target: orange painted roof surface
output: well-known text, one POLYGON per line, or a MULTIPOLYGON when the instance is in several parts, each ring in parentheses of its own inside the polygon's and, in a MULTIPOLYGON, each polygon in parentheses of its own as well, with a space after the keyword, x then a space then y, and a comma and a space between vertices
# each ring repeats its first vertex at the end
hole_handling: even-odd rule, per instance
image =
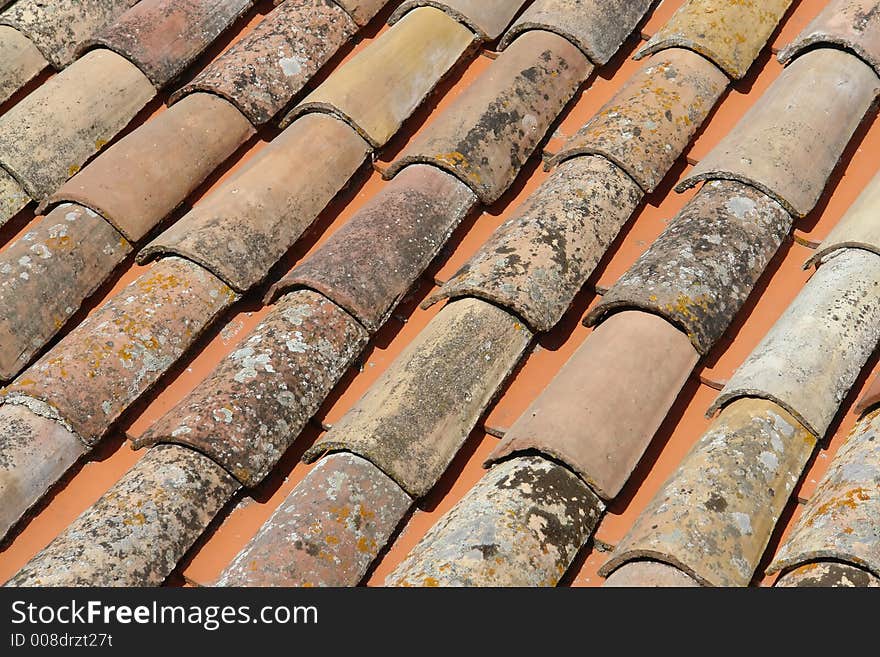
MULTIPOLYGON (((745 114, 783 69, 774 55, 806 26, 826 4, 823 0, 796 0, 746 78, 735 82, 687 152, 634 219, 630 221, 557 327, 537 339, 539 347, 531 353, 473 432, 438 485, 425 497, 365 578, 366 586, 379 586, 431 526, 486 473, 482 464, 503 433, 540 393, 592 331, 580 323, 587 310, 649 246, 695 192, 676 193, 673 188, 745 114)), ((465 66, 459 66, 386 146, 380 149, 372 173, 360 176, 336 198, 275 269, 269 282, 245 295, 156 386, 125 415, 116 429, 83 462, 70 471, 13 531, 0 548, 0 581, 6 581, 118 480, 145 452, 131 450, 125 436, 138 436, 189 392, 269 313, 261 301, 268 286, 318 247, 384 186, 380 173, 428 123, 492 64, 494 53, 487 49, 465 66)), ((780 316, 810 276, 801 266, 879 169, 880 126, 869 120, 858 130, 816 209, 795 227, 731 327, 694 372, 623 492, 611 504, 593 536, 562 580, 563 586, 594 587, 604 582, 597 571, 668 476, 711 423, 703 414, 723 385, 780 316)), ((446 247, 369 345, 356 368, 346 374, 304 433, 260 486, 236 496, 168 578, 166 586, 202 585, 212 583, 313 466, 300 461, 303 452, 346 412, 438 312, 441 304, 423 310, 418 305, 449 278, 548 176, 539 153, 534 155, 502 198, 459 227, 446 247)), ((631 57, 683 2, 663 0, 609 64, 600 68, 551 129, 543 144, 544 155, 555 153, 642 65, 631 57)), ((796 489, 765 556, 766 565, 857 419, 851 408, 880 368, 875 354, 842 405, 838 418, 796 489)), ((178 218, 278 135, 276 127, 264 127, 188 199, 178 218)), ((77 314, 65 332, 147 270, 129 257, 119 272, 90 297, 86 311, 77 314)), ((251 30, 273 6, 262 1, 189 70, 187 80, 251 30)), ((320 72, 320 79, 367 47, 386 30, 387 8, 362 33, 364 38, 338 55, 320 72)), ((0 230, 0 244, 6 245, 28 232, 34 217, 32 205, 0 230)), ((164 112, 168 89, 138 114, 126 132, 164 112)), ((51 76, 45 74, 0 109, 5 112, 51 76)), ((753 585, 772 586, 774 577, 758 578, 753 585)))

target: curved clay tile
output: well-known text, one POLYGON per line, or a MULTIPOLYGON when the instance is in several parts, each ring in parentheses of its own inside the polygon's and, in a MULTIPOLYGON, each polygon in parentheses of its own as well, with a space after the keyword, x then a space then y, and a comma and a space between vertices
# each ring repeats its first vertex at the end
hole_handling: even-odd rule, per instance
POLYGON ((238 483, 221 468, 197 452, 177 446, 161 446, 151 450, 110 489, 7 582, 8 586, 19 587, 40 586, 158 586, 163 582, 213 518, 238 490, 238 483))
POLYGON ((48 199, 48 203, 74 202, 96 210, 132 243, 141 240, 178 206, 202 181, 254 133, 254 129, 241 113, 224 100, 210 94, 198 93, 189 96, 130 133, 79 172, 48 199))
POLYGON ((194 449, 208 456, 248 487, 256 486, 277 463, 366 344, 368 336, 365 330, 346 313, 314 291, 302 290, 283 296, 266 317, 193 391, 134 442, 136 448, 159 443, 177 443, 194 449))
POLYGON ((426 301, 425 306, 445 298, 479 297, 508 309, 521 316, 535 332, 547 332, 557 323, 623 226, 628 221, 642 199, 641 189, 621 170, 603 157, 579 157, 565 162, 539 187, 441 289, 426 301))
POLYGON ((216 586, 274 586, 300 587, 357 585, 414 502, 397 484, 369 462, 352 454, 340 453, 322 459, 284 501, 220 576, 216 586))
POLYGON ((365 161, 370 148, 347 124, 324 114, 309 114, 298 119, 192 210, 143 249, 138 257, 141 262, 170 254, 180 255, 202 265, 237 290, 244 291, 259 283, 365 161))
POLYGON ((270 298, 294 288, 310 288, 319 292, 350 313, 372 333, 378 330, 447 240, 457 225, 468 216, 478 200, 468 186, 444 171, 428 165, 412 165, 401 172, 320 247, 271 288, 270 298))
MULTIPOLYGON (((388 4, 388 0, 333 0, 331 1, 343 8, 359 26, 364 26, 381 11, 384 6, 388 4)), ((287 0, 275 0, 275 6, 282 4, 287 0)))
POLYGON ((86 55, 38 88, 0 117, 0 165, 13 175, 32 199, 41 200, 53 192, 91 157, 123 129, 157 92, 139 69, 120 56, 107 50, 96 50, 86 55))
POLYGON ((30 203, 31 199, 19 183, 4 169, 0 165, 0 226, 4 225, 8 220, 12 218, 30 203))
POLYGON ((15 524, 46 492, 67 470, 87 452, 87 448, 80 438, 56 421, 45 404, 33 400, 29 407, 17 405, 0 405, 0 433, 4 438, 0 444, 0 537, 4 537, 15 524))
POLYGON ((171 97, 171 103, 194 92, 204 91, 223 97, 233 104, 257 127, 267 122, 285 107, 323 65, 357 32, 358 26, 336 3, 319 0, 288 0, 277 7, 260 22, 253 31, 235 44, 171 97))
POLYGON ((500 46, 502 50, 520 34, 528 30, 536 29, 554 32, 566 38, 580 49, 595 64, 604 65, 610 60, 639 23, 653 4, 655 0, 535 0, 522 14, 506 32, 500 46))
POLYGON ((875 411, 861 420, 853 429, 846 442, 839 450, 787 539, 776 555, 767 572, 772 573, 813 561, 824 560, 843 562, 866 569, 880 578, 880 439, 880 412, 875 411))
POLYGON ((139 68, 157 88, 162 88, 178 76, 216 39, 253 5, 255 0, 140 0, 135 6, 85 44, 84 49, 98 47, 106 48, 119 54, 139 68))
POLYGON ((760 397, 774 401, 791 413, 817 437, 824 435, 855 380, 880 339, 880 256, 859 249, 848 249, 833 258, 817 271, 769 332, 730 379, 710 409, 710 413, 740 397, 760 397))
POLYGON ((57 69, 62 69, 74 61, 79 46, 111 24, 139 0, 51 0, 17 0, 14 5, 0 15, 0 25, 7 25, 14 28, 27 37, 49 62, 57 69))
POLYGON ((421 131, 387 170, 386 177, 391 178, 406 165, 418 162, 432 164, 450 172, 469 185, 485 204, 491 204, 503 194, 563 108, 592 71, 592 66, 583 54, 567 40, 553 33, 535 30, 524 33, 505 50, 485 73, 466 89, 436 120, 421 131))
POLYGON ((636 587, 640 588, 647 587, 687 587, 691 588, 701 586, 698 582, 677 568, 661 562, 645 560, 629 562, 625 564, 611 574, 602 585, 606 587, 636 587))
POLYGON ((802 566, 783 575, 775 583, 775 587, 817 587, 826 588, 830 587, 865 588, 880 587, 880 579, 867 571, 845 564, 827 561, 821 561, 802 566))
POLYGON ((792 218, 779 204, 753 187, 733 181, 713 181, 705 186, 678 214, 649 248, 623 275, 588 314, 585 323, 592 325, 611 312, 622 309, 641 309, 658 314, 684 329, 699 352, 705 355, 726 331, 791 228, 792 218))
POLYGON ((319 111, 335 114, 347 122, 376 149, 383 146, 399 129, 402 124, 424 100, 433 89, 475 42, 473 33, 441 11, 428 7, 413 10, 359 53, 333 71, 330 76, 287 115, 281 123, 283 128, 303 113, 319 111))
POLYGON ((131 251, 131 245, 105 220, 89 209, 72 204, 63 204, 30 226, 27 233, 0 252, 0 380, 9 380, 17 374, 68 321, 90 294, 95 291, 113 270, 131 251))
POLYGON ((448 512, 435 524, 404 560, 385 580, 385 586, 555 586, 597 523, 605 507, 583 482, 565 468, 537 456, 527 456, 505 462, 493 468, 448 512))
POLYGON ((604 576, 625 563, 639 559, 650 559, 673 565, 703 584, 713 586, 746 586, 752 578, 777 522, 817 440, 783 409, 766 400, 742 399, 727 407, 687 455, 679 467, 647 506, 600 572, 604 576))
POLYGON ((733 80, 744 77, 791 4, 791 0, 739 0, 735 2, 712 0, 688 0, 637 54, 636 59, 670 48, 684 48, 692 50, 708 58, 725 71, 733 80))
POLYGON ((704 58, 690 51, 676 48, 662 51, 650 59, 585 126, 569 139, 552 161, 558 163, 579 155, 596 154, 606 157, 626 171, 646 192, 652 192, 661 182, 702 125, 727 87, 729 80, 717 67, 704 58))
POLYGON ((854 408, 857 413, 864 413, 870 410, 880 402, 880 376, 874 377, 874 379, 868 389, 858 401, 854 408))
POLYGON ((215 317, 237 299, 231 289, 199 266, 179 258, 166 258, 156 263, 145 273, 94 312, 5 389, 4 404, 26 404, 35 399, 45 402, 88 445, 94 445, 131 403, 150 388, 212 322, 215 317))
POLYGON ((16 29, 0 24, 0 104, 4 103, 16 92, 45 69, 48 63, 31 41, 16 29))
POLYGON ((805 53, 792 62, 736 126, 693 170, 676 188, 680 191, 692 187, 704 180, 731 179, 755 186, 775 199, 796 217, 803 217, 813 209, 847 144, 875 99, 880 86, 880 80, 871 68, 854 56, 836 49, 820 49, 805 53))
POLYGON ((332 429, 307 451, 304 458, 310 462, 330 451, 350 451, 374 463, 414 498, 419 498, 428 492, 444 472, 501 385, 507 378, 530 342, 532 335, 518 320, 496 307, 475 299, 463 299, 446 306, 389 367, 361 399, 332 429), (431 391, 430 403, 426 403, 426 391, 431 391))
POLYGON ((869 64, 880 76, 880 13, 877 0, 832 0, 812 22, 787 46, 779 54, 779 61, 786 64, 807 50, 819 46, 835 45, 855 53, 869 64))
POLYGON ((880 213, 880 174, 878 174, 865 188, 858 198, 834 227, 805 265, 805 269, 813 265, 818 266, 821 262, 841 249, 850 248, 864 249, 880 255, 880 222, 877 217, 880 213))
POLYGON ((521 7, 526 4, 525 0, 407 0, 390 16, 389 23, 393 23, 399 20, 414 8, 428 6, 440 9, 456 20, 467 26, 483 40, 492 41, 498 38, 513 19, 521 7))
POLYGON ((539 396, 509 429, 500 443, 487 459, 487 463, 497 462, 518 453, 538 451, 567 466, 581 477, 603 499, 613 499, 625 485, 698 361, 699 356, 685 335, 662 318, 642 312, 623 312, 610 318, 596 329, 572 356, 539 396))

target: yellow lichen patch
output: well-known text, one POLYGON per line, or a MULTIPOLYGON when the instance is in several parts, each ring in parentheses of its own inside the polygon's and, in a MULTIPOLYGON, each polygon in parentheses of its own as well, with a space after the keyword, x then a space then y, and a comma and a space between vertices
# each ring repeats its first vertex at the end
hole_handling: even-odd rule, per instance
POLYGON ((376 542, 366 537, 361 537, 357 543, 357 548, 359 552, 366 554, 372 553, 376 546, 376 542))
POLYGON ((816 511, 806 522, 806 526, 812 526, 817 517, 821 517, 836 510, 849 509, 855 509, 859 502, 869 501, 871 498, 869 491, 862 487, 858 487, 848 491, 842 495, 833 498, 818 507, 816 511))
POLYGON ((108 142, 109 144, 109 140, 101 138, 98 138, 95 142, 95 146, 96 150, 101 150, 108 142))
POLYGON ((428 577, 424 578, 424 586, 429 587, 439 587, 439 581, 435 578, 431 577, 428 577))
POLYGON ((123 524, 130 526, 141 526, 146 523, 146 519, 143 513, 137 513, 132 516, 128 517, 123 520, 123 524))

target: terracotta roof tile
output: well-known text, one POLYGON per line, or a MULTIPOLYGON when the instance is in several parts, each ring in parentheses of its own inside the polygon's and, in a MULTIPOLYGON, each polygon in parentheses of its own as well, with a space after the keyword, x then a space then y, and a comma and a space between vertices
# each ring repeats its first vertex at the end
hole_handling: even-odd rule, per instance
POLYGON ((780 61, 786 63, 798 56, 808 49, 820 46, 837 45, 856 54, 875 69, 880 76, 880 17, 877 13, 875 0, 831 0, 822 11, 800 34, 797 38, 786 46, 779 54, 780 61))
POLYGON ((433 303, 444 298, 479 297, 506 308, 522 317, 535 332, 546 332, 559 320, 620 230, 636 209, 642 197, 641 190, 622 170, 602 157, 579 157, 565 162, 545 181, 436 294, 432 295, 425 303, 433 303))
POLYGON ((823 560, 848 563, 867 570, 880 578, 880 508, 880 443, 876 440, 880 414, 874 412, 860 420, 841 449, 837 453, 829 469, 795 525, 793 531, 775 557, 767 573, 772 573, 810 562, 823 560))
MULTIPOLYGON (((359 26, 364 26, 374 17, 379 13, 382 8, 389 4, 389 0, 333 0, 334 3, 342 7, 353 19, 359 26)), ((275 5, 281 5, 286 0, 275 0, 275 5)))
POLYGON ((50 405, 87 445, 94 445, 132 401, 149 389, 164 372, 192 343, 217 315, 235 300, 236 294, 218 279, 193 263, 172 256, 155 263, 148 271, 88 318, 6 388, 3 402, 8 403, 26 403, 26 399, 39 399, 50 405))
POLYGON ((386 579, 387 586, 554 586, 593 528, 605 507, 585 484, 567 469, 540 457, 524 456, 506 462, 495 468, 474 486, 463 499, 435 524, 408 556, 386 579))
POLYGON ((139 68, 157 88, 162 88, 174 80, 221 34, 252 6, 255 0, 140 0, 134 7, 86 43, 85 48, 102 47, 118 53, 139 68))
POLYGON ((292 0, 282 3, 259 23, 254 30, 228 50, 172 96, 172 102, 196 91, 206 91, 227 99, 245 115, 252 124, 261 125, 280 112, 326 62, 357 32, 358 26, 338 4, 321 0, 292 0))
POLYGON ((792 218, 780 205, 753 187, 732 181, 713 181, 705 186, 678 214, 649 248, 603 297, 602 301, 592 309, 585 320, 592 325, 615 310, 636 308, 660 315, 686 331, 699 353, 705 355, 727 329, 791 228, 792 218))
POLYGON ((48 203, 74 202, 93 209, 132 242, 139 242, 166 217, 227 158, 253 135, 253 127, 237 110, 224 100, 205 92, 190 95, 123 138, 64 184, 48 199, 48 203))
POLYGON ((873 104, 880 86, 880 81, 874 71, 852 55, 831 49, 820 49, 808 52, 794 60, 742 120, 705 159, 701 160, 689 177, 679 184, 680 189, 692 186, 703 180, 734 179, 754 186, 771 196, 797 217, 803 217, 813 209, 852 135, 873 104), (815 135, 814 139, 802 139, 803 134, 815 135))
POLYGON ((331 302, 315 292, 304 290, 284 295, 265 318, 231 354, 180 404, 164 416, 133 444, 137 448, 158 443, 175 443, 187 446, 207 455, 233 475, 245 486, 255 487, 274 467, 366 343, 368 334, 357 322, 331 302))
POLYGON ((533 336, 516 318, 493 306, 475 299, 462 299, 447 305, 370 389, 367 393, 331 431, 306 452, 306 460, 315 460, 328 451, 350 451, 373 462, 416 499, 427 493, 444 472, 475 424, 521 356, 533 336), (432 393, 431 405, 426 406, 424 401, 429 389, 432 393))
POLYGON ((87 448, 79 438, 51 417, 44 405, 34 401, 27 406, 7 405, 0 407, 0 428, 6 438, 0 445, 0 495, 5 500, 14 500, 14 503, 0 505, 0 532, 4 535, 22 516, 64 473, 71 465, 87 452, 87 448), (20 472, 28 472, 28 477, 21 477, 20 472))
POLYGON ((483 39, 491 41, 497 39, 522 7, 526 4, 526 0, 407 0, 400 5, 388 21, 394 23, 415 7, 428 6, 436 7, 467 26, 483 39))
POLYGON ((74 61, 79 46, 110 24, 140 0, 54 0, 50 3, 43 0, 19 0, 0 15, 0 25, 12 26, 27 38, 55 68, 62 69, 74 61))
POLYGON ((71 204, 62 204, 31 227, 25 235, 0 252, 0 372, 0 380, 6 381, 14 377, 42 348, 80 307, 79 301, 90 295, 125 258, 131 251, 131 245, 109 224, 89 209, 71 204))
POLYGON ((682 462, 678 469, 642 514, 601 571, 607 575, 622 564, 635 559, 652 559, 673 565, 704 584, 719 586, 745 586, 751 580, 772 531, 816 442, 815 438, 791 416, 774 404, 763 400, 741 399, 727 407, 682 462))
POLYGON ((282 120, 282 128, 306 112, 325 111, 341 117, 375 148, 383 146, 400 129, 401 125, 423 101, 435 86, 475 43, 474 34, 441 11, 429 7, 415 9, 402 18, 364 50, 338 68, 282 120))
POLYGON ((14 94, 40 73, 49 64, 29 39, 16 29, 0 24, 0 104, 4 103, 14 94))
POLYGON ((738 2, 717 2, 713 0, 688 0, 652 38, 642 50, 640 57, 668 48, 687 48, 707 57, 735 79, 743 78, 760 51, 764 46, 791 4, 791 0, 745 0, 738 2))
POLYGON ((594 64, 601 65, 607 64, 649 10, 655 0, 534 0, 505 34, 501 44, 502 49, 524 31, 536 29, 554 32, 566 38, 579 48, 594 64))
POLYGON ((223 572, 216 583, 221 586, 353 586, 359 582, 412 504, 412 500, 396 483, 368 461, 349 453, 339 453, 322 459, 295 490, 282 503, 256 535, 223 572))
POLYGON ((7 584, 11 586, 147 586, 161 583, 215 514, 231 497, 238 487, 238 483, 221 468, 197 452, 170 444, 152 449, 105 494, 11 579, 7 584), (126 559, 118 559, 122 551, 126 559))
POLYGON ((623 169, 648 193, 655 190, 705 121, 728 86, 728 78, 705 58, 683 49, 668 49, 653 56, 637 74, 630 78, 620 91, 560 149, 551 162, 558 163, 577 155, 598 154, 608 158, 623 169))
POLYGON ((30 203, 31 199, 16 179, 8 172, 0 166, 0 226, 2 226, 30 203))
POLYGON ((429 163, 448 171, 469 185, 485 204, 491 203, 499 198, 513 181, 520 168, 535 149, 552 122, 592 71, 592 66, 579 50, 565 39, 549 32, 537 30, 524 33, 511 44, 476 83, 467 89, 446 112, 417 136, 387 171, 390 178, 406 165, 419 162, 429 163))
POLYGON ((318 291, 349 312, 371 332, 377 331, 437 253, 455 227, 468 215, 477 203, 476 197, 464 183, 437 168, 425 165, 412 165, 402 171, 324 244, 272 287, 272 297, 296 287, 307 287, 318 291))
POLYGON ((866 571, 850 565, 833 562, 818 562, 802 566, 782 576, 775 585, 781 587, 880 587, 880 579, 866 571))
POLYGON ((262 281, 270 269, 301 235, 327 203, 344 187, 366 159, 370 148, 346 123, 322 114, 310 114, 300 118, 189 213, 154 240, 139 253, 139 261, 176 254, 198 263, 218 276, 236 290, 245 291, 262 281))
POLYGON ((712 411, 740 397, 760 397, 774 401, 791 413, 818 438, 824 436, 840 405, 880 338, 880 256, 857 249, 846 249, 821 267, 758 346, 735 373, 710 409, 712 411))
POLYGON ((496 462, 515 453, 537 451, 563 463, 585 480, 596 493, 605 499, 613 499, 622 489, 697 363, 698 355, 685 336, 662 318, 640 312, 623 312, 599 326, 567 362, 542 393, 512 426, 490 457, 489 463, 496 462))
POLYGON ((675 567, 661 562, 647 560, 629 562, 625 564, 611 574, 602 586, 610 587, 696 587, 701 586, 696 580, 675 567))
POLYGON ((155 89, 137 68, 120 56, 107 50, 97 50, 89 53, 48 81, 0 117, 0 165, 13 175, 25 191, 35 200, 43 199, 80 168, 84 162, 122 130, 155 94, 155 89))

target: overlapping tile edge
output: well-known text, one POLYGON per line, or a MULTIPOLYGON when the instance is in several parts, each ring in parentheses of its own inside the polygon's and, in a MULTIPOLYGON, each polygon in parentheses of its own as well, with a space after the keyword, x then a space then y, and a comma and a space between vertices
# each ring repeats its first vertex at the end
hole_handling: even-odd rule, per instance
MULTIPOLYGON (((624 316, 626 313, 623 313, 624 316)), ((616 315, 615 317, 617 317, 616 315)), ((326 292, 325 293, 326 295, 326 292)), ((621 316, 622 316, 622 315, 621 314, 621 316)), ((610 320, 609 319, 609 321, 610 321, 610 320)))

